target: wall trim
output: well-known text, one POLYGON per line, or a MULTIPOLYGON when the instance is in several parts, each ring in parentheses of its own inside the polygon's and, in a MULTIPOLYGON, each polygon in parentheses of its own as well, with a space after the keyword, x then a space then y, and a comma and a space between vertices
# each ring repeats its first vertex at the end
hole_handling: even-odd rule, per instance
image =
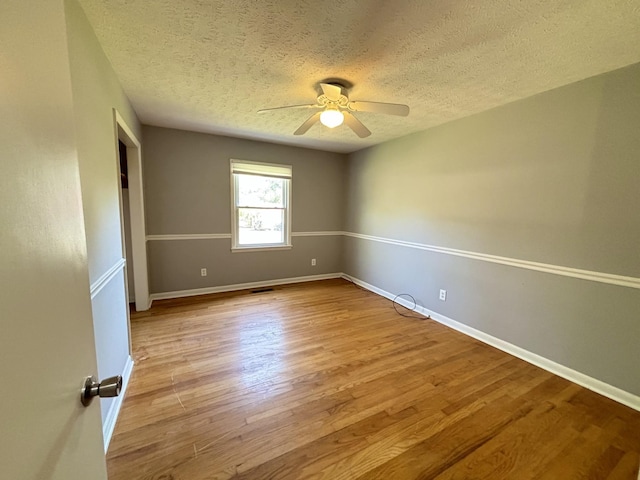
POLYGON ((230 233, 228 234, 225 233, 221 234, 178 234, 156 235, 147 235, 146 238, 147 241, 159 241, 182 240, 189 240, 212 239, 231 239, 232 237, 230 233))
POLYGON ((96 282, 92 283, 90 287, 90 293, 91 299, 94 299, 101 290, 115 277, 118 272, 124 268, 126 264, 126 260, 123 258, 121 258, 106 272, 96 280, 96 282))
MULTIPOLYGON (((219 234, 169 234, 149 235, 145 236, 147 241, 191 240, 204 239, 231 239, 232 237, 231 233, 223 233, 219 234)), ((346 234, 342 231, 312 231, 308 232, 291 232, 292 237, 338 236, 346 234)))
MULTIPOLYGON (((421 306, 416 306, 415 311, 424 316, 429 316, 435 321, 505 352, 579 385, 627 406, 640 412, 640 397, 553 361, 505 341, 421 306)), ((363 288, 393 301, 396 296, 386 291, 347 274, 343 274, 342 277, 363 288)), ((413 308, 413 303, 398 297, 395 302, 410 309, 413 308)))
POLYGON ((310 232, 292 232, 291 236, 294 237, 319 236, 337 236, 344 235, 345 232, 341 231, 312 231, 310 232))
POLYGON ((217 293, 229 292, 233 291, 274 286, 288 284, 299 283, 340 278, 344 277, 342 273, 331 273, 324 274, 296 277, 276 279, 261 281, 238 284, 227 285, 186 290, 157 293, 151 294, 151 299, 156 300, 177 298, 217 293))
MULTIPOLYGON (((640 289, 640 278, 587 270, 563 266, 469 251, 387 238, 344 231, 312 231, 308 232, 292 232, 291 237, 339 236, 340 235, 399 246, 466 258, 541 272, 631 288, 640 289)), ((217 239, 231 239, 231 233, 222 234, 180 234, 158 235, 147 235, 146 240, 151 241, 174 240, 217 239)))
POLYGON ((106 454, 114 431, 121 407, 122 407, 133 368, 134 362, 131 356, 128 356, 122 374, 122 389, 119 396, 114 398, 114 400, 111 404, 103 425, 103 435, 105 454, 106 454))
POLYGON ((349 232, 344 232, 345 236, 422 250, 461 257, 520 268, 603 283, 632 288, 640 289, 640 278, 579 269, 557 265, 543 263, 462 250, 417 243, 349 232))

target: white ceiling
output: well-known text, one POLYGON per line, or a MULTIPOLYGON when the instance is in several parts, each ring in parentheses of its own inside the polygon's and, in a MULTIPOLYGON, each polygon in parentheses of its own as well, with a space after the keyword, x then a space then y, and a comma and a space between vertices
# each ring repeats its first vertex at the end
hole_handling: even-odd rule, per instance
POLYGON ((640 61, 640 0, 395 0, 79 0, 141 121, 145 124, 259 139, 347 153, 640 61), (344 125, 332 130, 318 124, 300 138, 292 133, 311 113, 306 110, 286 110, 257 115, 257 109, 315 102, 320 81, 339 78, 351 84, 350 99, 409 104, 411 112, 407 118, 368 113, 356 114, 374 134, 362 140, 344 125))

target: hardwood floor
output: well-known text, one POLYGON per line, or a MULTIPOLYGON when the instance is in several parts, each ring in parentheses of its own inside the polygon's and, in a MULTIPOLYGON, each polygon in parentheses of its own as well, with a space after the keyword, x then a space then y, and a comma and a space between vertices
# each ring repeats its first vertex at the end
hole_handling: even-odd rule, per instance
POLYGON ((262 293, 238 292, 155 302, 152 310, 132 316, 135 369, 108 454, 109 480, 308 479, 629 479, 637 479, 640 447, 640 413, 427 319, 399 317, 389 301, 340 279, 286 286, 262 293))

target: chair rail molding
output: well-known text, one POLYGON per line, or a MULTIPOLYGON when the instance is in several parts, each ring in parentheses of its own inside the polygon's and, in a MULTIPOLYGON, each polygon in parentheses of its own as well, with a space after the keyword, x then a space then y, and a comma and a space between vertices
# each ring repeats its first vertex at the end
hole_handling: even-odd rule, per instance
POLYGON ((475 252, 406 241, 349 232, 344 232, 345 236, 371 241, 438 253, 509 266, 569 277, 632 288, 640 289, 640 278, 593 271, 557 265, 499 256, 475 252))

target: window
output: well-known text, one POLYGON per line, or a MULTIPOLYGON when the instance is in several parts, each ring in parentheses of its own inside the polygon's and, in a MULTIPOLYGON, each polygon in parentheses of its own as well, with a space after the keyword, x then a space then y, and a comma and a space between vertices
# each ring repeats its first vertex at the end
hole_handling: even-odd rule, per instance
POLYGON ((290 195, 292 171, 292 166, 235 160, 231 160, 232 211, 232 224, 233 250, 272 248, 290 248, 290 195))

